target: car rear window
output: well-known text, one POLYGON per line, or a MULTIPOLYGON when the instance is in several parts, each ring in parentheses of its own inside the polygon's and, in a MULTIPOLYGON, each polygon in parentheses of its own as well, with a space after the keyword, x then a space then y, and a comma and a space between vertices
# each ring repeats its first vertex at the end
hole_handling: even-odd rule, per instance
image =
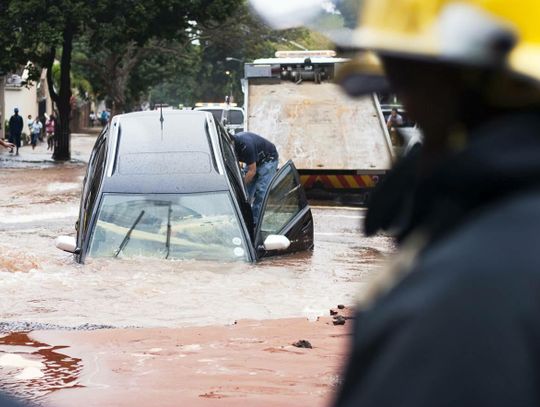
POLYGON ((229 119, 228 119, 230 124, 243 124, 244 120, 244 116, 242 111, 238 110, 229 110, 229 119))

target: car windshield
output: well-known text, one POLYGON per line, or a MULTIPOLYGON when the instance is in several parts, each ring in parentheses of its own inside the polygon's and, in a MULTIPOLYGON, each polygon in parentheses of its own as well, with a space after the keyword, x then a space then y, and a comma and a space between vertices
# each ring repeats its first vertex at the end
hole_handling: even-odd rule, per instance
POLYGON ((129 258, 141 256, 146 257, 177 259, 194 259, 228 261, 249 261, 247 246, 229 195, 225 192, 198 194, 155 194, 151 195, 137 194, 104 194, 100 207, 97 220, 90 243, 89 257, 112 257, 129 258))

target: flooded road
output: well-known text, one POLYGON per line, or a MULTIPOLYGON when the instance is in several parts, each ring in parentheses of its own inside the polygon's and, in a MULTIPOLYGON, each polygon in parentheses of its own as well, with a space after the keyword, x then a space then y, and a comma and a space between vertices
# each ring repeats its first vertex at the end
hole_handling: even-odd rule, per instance
POLYGON ((327 313, 328 308, 338 303, 352 304, 354 295, 392 247, 388 239, 383 237, 367 239, 361 236, 359 225, 365 213, 362 209, 322 207, 313 208, 315 223, 315 251, 267 260, 257 264, 220 264, 192 261, 130 260, 90 260, 84 265, 75 264, 72 256, 55 248, 54 239, 57 235, 74 233, 83 168, 68 166, 63 168, 4 170, 4 181, 0 189, 0 202, 4 212, 0 220, 0 282, 3 294, 0 299, 0 322, 38 322, 73 327, 84 324, 144 327, 202 325, 228 323, 244 318, 262 319, 301 316, 314 317, 327 313))
MULTIPOLYGON (((361 223, 366 212, 360 208, 321 206, 312 206, 315 225, 315 250, 311 252, 265 260, 257 264, 221 264, 193 261, 133 260, 89 260, 86 265, 75 264, 73 256, 54 248, 54 239, 61 234, 73 235, 85 167, 81 162, 56 165, 34 163, 28 166, 17 163, 16 168, 2 168, 0 184, 0 283, 2 290, 0 301, 0 339, 0 383, 9 390, 12 383, 16 394, 35 400, 55 389, 78 386, 76 378, 81 368, 81 361, 62 352, 64 343, 49 345, 32 339, 20 331, 51 329, 92 329, 104 327, 171 328, 210 325, 227 325, 239 320, 263 320, 304 316, 313 321, 338 304, 354 304, 356 295, 383 264, 385 259, 394 249, 392 241, 384 236, 362 237, 361 223), (48 376, 25 377, 38 371, 48 376), (33 389, 27 390, 24 385, 31 382, 33 389)), ((92 138, 74 139, 74 149, 80 157, 89 154, 92 138)))

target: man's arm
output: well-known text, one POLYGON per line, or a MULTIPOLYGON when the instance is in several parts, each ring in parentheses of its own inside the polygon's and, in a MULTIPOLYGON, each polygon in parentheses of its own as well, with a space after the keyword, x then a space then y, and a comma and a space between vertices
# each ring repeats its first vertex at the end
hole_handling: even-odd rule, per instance
POLYGON ((252 162, 254 163, 248 165, 248 169, 244 178, 246 185, 249 185, 252 181, 256 173, 256 167, 257 169, 256 162, 252 162))
POLYGON ((15 145, 2 139, 0 139, 0 145, 2 145, 2 146, 7 148, 11 148, 15 147, 15 145))

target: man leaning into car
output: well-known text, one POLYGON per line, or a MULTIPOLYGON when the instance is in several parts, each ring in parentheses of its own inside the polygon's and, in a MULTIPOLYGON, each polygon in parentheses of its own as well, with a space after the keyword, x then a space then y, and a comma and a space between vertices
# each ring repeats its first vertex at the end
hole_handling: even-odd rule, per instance
POLYGON ((257 224, 258 219, 265 194, 270 183, 277 170, 279 156, 275 145, 257 134, 249 132, 241 132, 234 135, 235 150, 238 160, 248 165, 244 180, 247 187, 247 191, 249 200, 253 201, 252 208, 254 223, 257 224))

